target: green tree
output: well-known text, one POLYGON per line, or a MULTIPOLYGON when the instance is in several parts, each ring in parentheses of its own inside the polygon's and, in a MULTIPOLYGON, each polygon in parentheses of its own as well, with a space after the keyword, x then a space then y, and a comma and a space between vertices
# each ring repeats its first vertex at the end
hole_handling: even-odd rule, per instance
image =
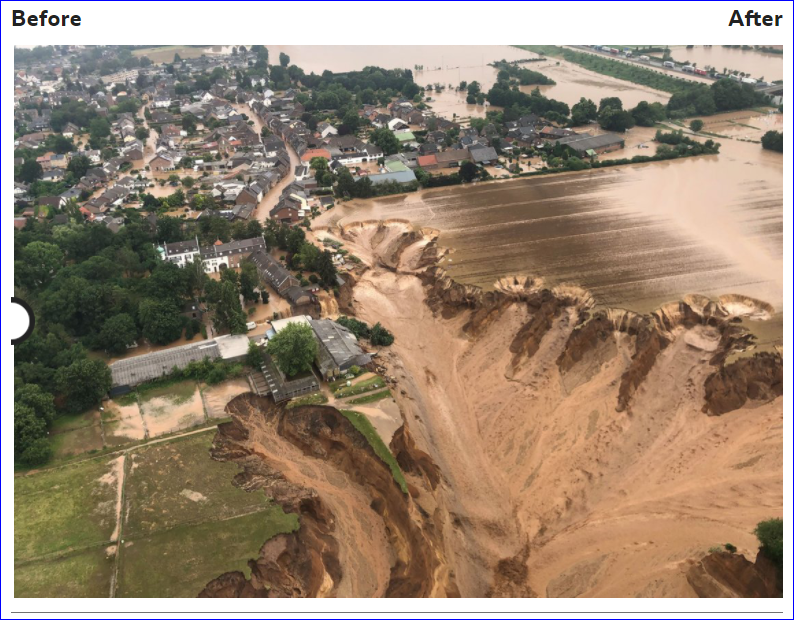
POLYGON ((100 360, 81 359, 66 367, 59 368, 56 373, 56 384, 58 389, 66 398, 65 409, 72 413, 79 413, 97 405, 110 389, 112 385, 111 371, 105 363, 100 360))
POLYGON ((285 68, 289 65, 290 61, 290 57, 286 54, 282 52, 279 55, 279 62, 281 66, 285 68))
POLYGON ((319 248, 313 244, 308 242, 303 244, 297 256, 301 266, 305 269, 311 271, 316 271, 318 264, 318 260, 320 256, 321 252, 319 248))
POLYGON ((386 127, 377 129, 370 135, 369 139, 371 143, 376 145, 382 149, 385 155, 390 155, 399 152, 400 148, 400 144, 393 132, 386 127))
POLYGON ((703 129, 704 123, 702 120, 698 119, 694 119, 690 122, 689 126, 690 130, 696 133, 701 131, 703 129))
POLYGON ((371 328, 369 340, 374 346, 390 346, 394 341, 394 335, 386 329, 378 322, 371 328))
POLYGON ((579 102, 573 105, 571 109, 571 121, 574 126, 585 125, 590 121, 596 119, 598 112, 595 104, 592 100, 582 97, 579 102))
POLYGON ((246 357, 246 362, 248 366, 257 369, 261 368, 263 361, 262 349, 254 342, 250 340, 246 357))
POLYGON ((761 549, 766 556, 777 565, 782 576, 784 551, 783 544, 783 519, 775 518, 759 522, 754 532, 760 544, 761 549))
POLYGON ((43 171, 42 166, 34 159, 26 159, 23 163, 20 169, 19 176, 20 181, 27 183, 32 183, 43 176, 43 171))
POLYGON ((310 370, 312 362, 316 357, 318 346, 311 327, 304 324, 290 323, 273 337, 268 344, 268 353, 272 355, 280 370, 290 377, 306 371, 310 370))
POLYGON ((16 460, 27 466, 35 466, 47 462, 51 456, 51 448, 47 438, 47 426, 43 419, 38 418, 32 408, 20 403, 15 402, 14 409, 14 455, 16 460))
POLYGON ((75 179, 80 179, 84 177, 91 165, 91 163, 87 156, 79 155, 75 155, 70 161, 67 167, 67 170, 72 173, 75 179))
POLYGON ((144 299, 139 306, 139 320, 142 327, 143 336, 153 344, 162 345, 168 344, 180 338, 183 330, 183 318, 171 302, 153 299, 144 299))
POLYGON ((607 97, 601 99, 599 103, 598 110, 599 115, 605 108, 609 107, 615 110, 623 110, 623 105, 621 99, 617 97, 607 97))
POLYGON ((62 267, 64 256, 62 250, 55 244, 39 241, 33 241, 23 248, 21 255, 21 261, 24 265, 24 271, 29 285, 36 286, 42 286, 49 282, 62 267))
POLYGON ((763 149, 776 151, 777 152, 783 152, 783 133, 774 130, 770 130, 763 135, 761 141, 763 149))
POLYGON ((22 405, 30 408, 36 416, 46 424, 50 424, 56 418, 56 412, 53 395, 45 391, 39 385, 33 384, 23 384, 15 389, 14 394, 14 401, 15 405, 22 405))
POLYGON ((220 282, 217 295, 217 301, 211 304, 214 310, 214 314, 213 323, 221 330, 227 330, 232 334, 239 334, 246 333, 246 318, 241 306, 239 298, 239 289, 232 281, 220 282))
POLYGON ((305 241, 305 232, 300 227, 294 227, 289 229, 286 235, 286 250, 291 254, 295 254, 299 253, 305 241))
POLYGON ((61 135, 55 135, 52 141, 51 149, 58 154, 65 154, 75 149, 72 141, 61 135))
POLYGON ((640 101, 637 106, 630 111, 630 113, 633 118, 636 125, 640 126, 649 127, 654 126, 657 120, 655 111, 647 101, 640 101))
POLYGON ((612 131, 623 132, 631 128, 635 125, 634 117, 627 111, 621 110, 606 106, 599 112, 598 121, 601 128, 612 131))
POLYGON ((315 268, 319 276, 322 283, 326 286, 332 286, 336 285, 337 270, 333 260, 333 256, 330 251, 324 250, 317 258, 315 268))
POLYGON ((259 294, 256 290, 260 285, 259 273, 255 264, 247 260, 241 263, 240 284, 240 291, 244 299, 249 302, 255 302, 259 298, 259 294))
POLYGON ((127 350, 127 346, 134 344, 138 336, 138 330, 133 317, 126 313, 122 313, 111 317, 105 321, 100 331, 98 338, 98 344, 104 350, 112 354, 122 354, 127 350))
POLYGON ((89 127, 90 139, 93 143, 97 143, 110 135, 110 131, 111 129, 109 121, 103 117, 95 117, 90 123, 89 127))
POLYGON ((460 177, 466 182, 470 182, 478 176, 479 170, 474 162, 470 161, 466 161, 460 166, 459 173, 460 177))

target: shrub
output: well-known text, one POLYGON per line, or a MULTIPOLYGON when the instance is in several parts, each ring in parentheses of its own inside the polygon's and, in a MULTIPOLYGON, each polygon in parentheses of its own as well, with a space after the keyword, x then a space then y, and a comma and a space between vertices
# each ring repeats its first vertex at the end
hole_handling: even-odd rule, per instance
POLYGON ((394 341, 394 335, 386 329, 378 322, 371 328, 370 341, 373 345, 380 346, 390 346, 394 341))
POLYGON ((732 554, 737 552, 737 547, 730 543, 725 543, 724 547, 727 552, 732 553, 732 554))
POLYGON ((701 131, 703 128, 704 124, 702 120, 699 119, 695 119, 690 122, 689 127, 692 131, 696 133, 701 131))
POLYGON ((783 565, 783 523, 782 519, 776 518, 760 522, 757 526, 754 532, 760 544, 761 549, 768 558, 776 564, 782 575, 783 565))

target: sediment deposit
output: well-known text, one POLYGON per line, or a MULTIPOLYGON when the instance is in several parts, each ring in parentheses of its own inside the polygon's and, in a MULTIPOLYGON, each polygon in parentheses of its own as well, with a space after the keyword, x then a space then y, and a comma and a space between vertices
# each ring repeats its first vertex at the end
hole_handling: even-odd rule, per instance
POLYGON ((363 263, 339 294, 339 310, 371 323, 380 322, 395 334, 395 344, 377 358, 398 386, 394 391, 404 422, 391 444, 409 483, 410 494, 403 494, 335 410, 316 406, 287 413, 242 396, 233 403, 234 424, 221 428, 214 455, 244 467, 238 483, 264 489, 288 510, 301 513, 301 530, 266 543, 250 578, 223 576, 208 586, 207 593, 330 596, 701 596, 688 574, 710 547, 729 541, 750 558, 758 552, 753 527, 761 520, 782 515, 782 358, 778 353, 749 356, 727 364, 730 355, 753 345, 741 321, 767 311, 764 303, 736 296, 713 300, 695 294, 647 315, 595 307, 590 294, 574 285, 547 287, 541 279, 524 276, 500 279, 491 291, 454 282, 439 266, 435 232, 397 221, 356 223, 332 231, 363 263), (270 580, 287 586, 267 591, 270 580))

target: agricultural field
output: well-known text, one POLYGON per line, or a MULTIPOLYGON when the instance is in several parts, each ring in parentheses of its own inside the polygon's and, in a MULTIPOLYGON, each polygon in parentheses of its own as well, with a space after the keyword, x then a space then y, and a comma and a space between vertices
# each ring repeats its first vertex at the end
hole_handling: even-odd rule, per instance
POLYGON ((121 497, 122 457, 108 458, 93 459, 51 470, 15 478, 14 558, 15 597, 84 597, 109 596, 121 497))
POLYGON ((157 46, 159 47, 144 48, 133 51, 133 55, 139 57, 147 57, 154 63, 169 63, 173 62, 176 53, 183 59, 197 58, 206 53, 206 48, 202 47, 180 46, 157 46))
POLYGON ((96 458, 15 478, 15 595, 19 597, 108 597, 115 582, 115 597, 195 597, 209 581, 227 571, 246 570, 247 561, 256 557, 263 542, 277 534, 298 528, 298 516, 286 514, 261 492, 248 493, 232 485, 237 466, 212 460, 209 453, 214 432, 200 431, 190 435, 133 448, 118 456, 96 458))

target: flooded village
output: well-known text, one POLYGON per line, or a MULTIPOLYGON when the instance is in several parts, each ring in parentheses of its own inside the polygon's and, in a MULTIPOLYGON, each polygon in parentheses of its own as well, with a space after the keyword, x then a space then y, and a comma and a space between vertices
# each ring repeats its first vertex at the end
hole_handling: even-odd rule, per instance
POLYGON ((730 580, 707 572, 728 540, 751 572, 768 592, 778 592, 773 570, 759 562, 754 525, 782 513, 783 215, 783 63, 777 50, 718 46, 74 46, 16 49, 14 82, 14 293, 32 303, 38 320, 33 337, 15 349, 15 452, 20 516, 35 529, 14 561, 16 595, 43 596, 49 589, 35 571, 57 556, 56 581, 68 596, 672 596, 747 595, 730 580), (92 491, 55 521, 42 510, 37 488, 59 497, 69 489, 63 470, 92 491), (83 519, 85 526, 66 547, 53 539, 83 519), (162 547, 170 550, 157 581, 147 576, 162 547), (86 578, 64 578, 78 564, 86 578), (177 556, 192 568, 182 580, 177 556))

